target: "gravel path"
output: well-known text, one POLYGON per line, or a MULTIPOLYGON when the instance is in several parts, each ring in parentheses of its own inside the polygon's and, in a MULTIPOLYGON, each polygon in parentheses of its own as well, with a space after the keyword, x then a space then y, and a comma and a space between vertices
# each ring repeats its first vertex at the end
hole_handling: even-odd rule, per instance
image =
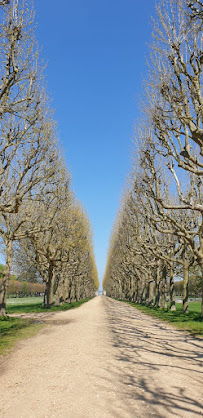
POLYGON ((0 416, 4 418, 110 418, 152 417, 185 417, 189 418, 203 416, 203 339, 195 338, 184 332, 178 331, 156 319, 146 316, 130 306, 104 297, 97 297, 78 308, 65 312, 58 312, 51 316, 51 322, 34 337, 28 340, 21 341, 13 353, 4 359, 0 369, 1 374, 0 397, 1 401, 0 416))

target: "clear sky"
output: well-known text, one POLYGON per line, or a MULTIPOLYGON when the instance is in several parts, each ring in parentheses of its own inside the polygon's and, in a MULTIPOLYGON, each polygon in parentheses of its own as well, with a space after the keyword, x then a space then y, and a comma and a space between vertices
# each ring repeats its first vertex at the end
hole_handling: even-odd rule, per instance
POLYGON ((83 204, 87 211, 94 231, 94 240, 96 261, 101 283, 105 268, 106 256, 110 234, 126 178, 130 170, 133 128, 139 115, 138 110, 138 104, 142 89, 143 79, 146 74, 146 59, 148 52, 147 42, 151 41, 151 17, 155 12, 155 0, 136 0, 35 0, 37 28, 37 36, 43 55, 48 64, 46 72, 48 89, 52 97, 58 123, 60 137, 65 153, 67 164, 72 174, 72 183, 77 196, 83 204))

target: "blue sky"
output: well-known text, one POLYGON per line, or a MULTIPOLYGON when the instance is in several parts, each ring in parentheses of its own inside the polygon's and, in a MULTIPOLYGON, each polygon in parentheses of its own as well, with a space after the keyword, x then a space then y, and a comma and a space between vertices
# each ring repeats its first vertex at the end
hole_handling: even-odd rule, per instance
POLYGON ((155 14, 155 0, 136 1, 136 0, 63 0, 57 2, 53 0, 35 0, 37 28, 36 34, 44 57, 48 64, 46 71, 48 89, 53 100, 60 138, 64 148, 67 165, 72 173, 72 184, 77 196, 83 204, 87 211, 94 231, 95 254, 99 276, 101 282, 105 268, 109 237, 116 214, 124 185, 131 166, 131 155, 133 131, 133 127, 139 115, 138 106, 144 78, 147 70, 145 61, 148 53, 147 42, 151 41, 151 16, 155 14))

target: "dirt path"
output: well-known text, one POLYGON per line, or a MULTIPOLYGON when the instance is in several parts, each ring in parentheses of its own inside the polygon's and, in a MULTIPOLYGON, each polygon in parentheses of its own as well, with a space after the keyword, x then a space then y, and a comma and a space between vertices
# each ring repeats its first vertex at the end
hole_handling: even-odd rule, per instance
POLYGON ((128 305, 102 297, 98 297, 76 309, 51 315, 51 322, 33 338, 21 342, 16 350, 4 360, 1 371, 0 397, 1 401, 0 416, 6 418, 99 418, 170 417, 196 417, 203 416, 203 341, 146 316, 128 305))

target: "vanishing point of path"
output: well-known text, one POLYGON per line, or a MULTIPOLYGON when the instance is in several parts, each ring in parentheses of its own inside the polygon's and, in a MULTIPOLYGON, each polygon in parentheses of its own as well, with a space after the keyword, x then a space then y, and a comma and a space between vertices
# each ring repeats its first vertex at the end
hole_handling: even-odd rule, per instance
POLYGON ((47 320, 48 324, 34 337, 28 340, 21 341, 12 354, 3 359, 0 370, 1 374, 0 397, 1 402, 0 416, 6 418, 99 418, 164 417, 185 417, 189 418, 203 416, 203 339, 197 338, 143 314, 127 304, 111 300, 102 296, 95 298, 77 309, 51 314, 47 320))

